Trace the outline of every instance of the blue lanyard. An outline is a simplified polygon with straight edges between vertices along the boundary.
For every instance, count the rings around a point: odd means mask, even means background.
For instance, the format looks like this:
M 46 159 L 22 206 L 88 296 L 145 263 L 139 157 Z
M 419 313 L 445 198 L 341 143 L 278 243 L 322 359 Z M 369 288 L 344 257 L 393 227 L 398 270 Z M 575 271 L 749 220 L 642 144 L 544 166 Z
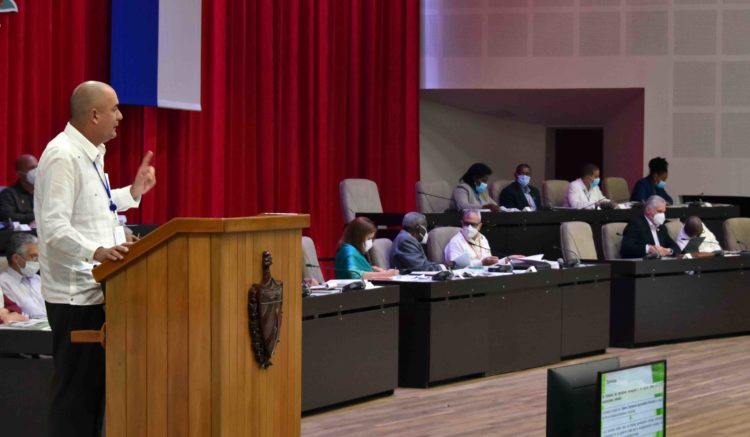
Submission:
M 115 212 L 117 211 L 117 205 L 112 200 L 110 187 L 108 183 L 105 178 L 103 178 L 98 169 L 94 160 L 92 163 L 99 178 L 103 185 L 109 200 L 109 207 L 110 211 Z

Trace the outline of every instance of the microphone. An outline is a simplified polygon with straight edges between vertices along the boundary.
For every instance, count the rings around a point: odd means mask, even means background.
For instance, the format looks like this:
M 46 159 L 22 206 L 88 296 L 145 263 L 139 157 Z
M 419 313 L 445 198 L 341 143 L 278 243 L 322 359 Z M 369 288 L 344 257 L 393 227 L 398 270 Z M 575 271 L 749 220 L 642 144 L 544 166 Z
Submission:
M 420 191 L 417 191 L 417 194 L 420 194 L 425 195 L 431 197 L 437 198 L 445 200 L 453 200 L 450 198 L 446 197 L 429 193 L 424 192 Z
M 341 272 L 354 273 L 359 277 L 359 281 L 355 281 L 342 287 L 342 293 L 352 291 L 365 289 L 365 284 L 363 276 L 360 272 L 353 270 L 346 269 L 342 269 L 331 267 L 316 265 L 306 263 L 304 265 L 305 267 L 325 269 L 337 272 Z
M 557 261 L 559 265 L 563 268 L 570 268 L 578 266 L 580 264 L 580 260 L 577 254 L 570 249 L 562 248 L 561 246 L 553 245 L 553 249 L 563 251 L 567 253 L 573 254 L 573 257 L 567 261 L 560 257 Z M 577 246 L 576 244 L 576 249 L 578 249 Z M 575 240 L 574 243 L 575 246 Z
M 480 248 L 488 251 L 491 252 L 491 249 L 487 247 L 485 247 L 479 244 L 466 240 L 468 244 L 472 245 L 473 246 L 478 247 Z

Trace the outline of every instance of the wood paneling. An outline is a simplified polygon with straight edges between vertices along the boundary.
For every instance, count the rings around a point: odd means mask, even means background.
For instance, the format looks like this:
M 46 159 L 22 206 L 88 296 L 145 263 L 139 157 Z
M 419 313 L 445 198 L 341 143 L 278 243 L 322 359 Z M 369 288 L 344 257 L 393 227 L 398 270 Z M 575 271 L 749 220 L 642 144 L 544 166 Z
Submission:
M 301 315 L 300 226 L 309 223 L 309 216 L 265 216 L 251 219 L 182 219 L 170 223 L 134 246 L 125 262 L 98 267 L 98 277 L 107 282 L 107 334 L 107 359 L 107 436 L 195 436 L 298 436 L 300 431 L 301 385 Z M 269 249 L 274 256 L 273 276 L 285 284 L 282 335 L 270 368 L 260 370 L 253 355 L 248 327 L 247 292 L 251 284 L 262 280 L 262 253 Z
M 367 436 L 431 437 L 452 436 L 540 436 L 545 434 L 546 396 L 546 366 L 524 371 L 452 384 L 429 389 L 397 389 L 393 396 L 305 418 L 302 422 L 303 437 Z M 599 359 L 610 356 L 619 356 L 623 366 L 665 358 L 668 362 L 667 427 L 668 435 L 695 437 L 723 435 L 730 436 L 750 436 L 750 357 L 750 335 L 635 349 L 608 349 L 608 354 L 558 363 L 554 367 Z

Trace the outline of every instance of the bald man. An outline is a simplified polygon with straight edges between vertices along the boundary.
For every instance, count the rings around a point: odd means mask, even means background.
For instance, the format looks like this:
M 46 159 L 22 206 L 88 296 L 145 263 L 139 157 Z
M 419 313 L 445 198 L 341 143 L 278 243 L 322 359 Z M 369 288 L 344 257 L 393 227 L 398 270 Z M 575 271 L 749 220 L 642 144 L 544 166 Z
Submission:
M 15 164 L 16 174 L 18 178 L 16 183 L 12 186 L 8 187 L 0 192 L 0 220 L 18 222 L 25 224 L 29 224 L 34 220 L 33 203 L 34 184 L 38 161 L 33 155 L 25 154 L 17 158 Z
M 98 344 L 70 344 L 70 332 L 76 330 L 100 329 L 104 322 L 103 297 L 102 289 L 92 276 L 92 269 L 97 263 L 121 260 L 128 251 L 124 229 L 117 219 L 117 212 L 138 206 L 142 195 L 148 192 L 156 183 L 154 168 L 150 164 L 153 153 L 146 153 L 130 187 L 111 189 L 104 167 L 105 143 L 116 137 L 118 124 L 122 119 L 115 90 L 105 83 L 90 81 L 77 86 L 70 99 L 70 119 L 64 130 L 48 144 L 40 160 L 34 195 L 42 282 L 41 286 L 53 335 L 54 373 L 51 392 L 52 399 L 49 424 L 50 436 L 100 436 L 104 403 L 104 349 Z

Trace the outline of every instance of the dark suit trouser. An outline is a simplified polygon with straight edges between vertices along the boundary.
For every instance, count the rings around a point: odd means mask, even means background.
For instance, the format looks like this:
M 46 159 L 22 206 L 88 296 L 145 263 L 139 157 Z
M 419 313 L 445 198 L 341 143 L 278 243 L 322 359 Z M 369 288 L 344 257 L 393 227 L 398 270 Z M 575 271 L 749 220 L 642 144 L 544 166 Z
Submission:
M 54 374 L 51 389 L 51 405 L 49 419 L 49 437 L 100 437 L 104 410 L 105 356 L 104 350 L 100 344 L 72 344 L 70 340 L 70 331 L 100 329 L 104 321 L 103 305 L 80 306 L 46 303 L 48 319 L 52 329 L 53 343 Z

